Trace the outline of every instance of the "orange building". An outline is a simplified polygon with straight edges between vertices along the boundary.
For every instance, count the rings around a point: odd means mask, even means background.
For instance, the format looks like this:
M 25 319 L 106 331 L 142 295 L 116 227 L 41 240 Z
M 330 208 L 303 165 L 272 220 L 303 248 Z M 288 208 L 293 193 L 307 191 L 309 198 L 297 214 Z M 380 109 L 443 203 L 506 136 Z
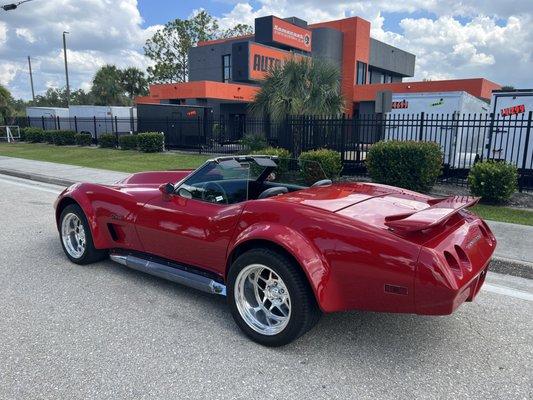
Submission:
M 253 100 L 261 81 L 272 66 L 279 65 L 291 57 L 314 57 L 324 59 L 338 66 L 342 74 L 341 88 L 346 100 L 345 114 L 352 115 L 364 108 L 365 113 L 371 108 L 378 92 L 389 91 L 400 93 L 463 91 L 486 100 L 490 99 L 492 90 L 499 89 L 500 85 L 481 78 L 422 82 L 403 82 L 404 78 L 414 76 L 415 55 L 370 37 L 370 22 L 358 17 L 307 25 L 305 21 L 294 17 L 283 19 L 273 16 L 268 16 L 255 19 L 255 34 L 226 39 L 201 42 L 189 51 L 189 82 L 150 86 L 150 95 L 136 99 L 137 104 L 177 104 L 210 107 L 215 115 L 221 115 L 239 120 L 246 118 L 248 104 Z

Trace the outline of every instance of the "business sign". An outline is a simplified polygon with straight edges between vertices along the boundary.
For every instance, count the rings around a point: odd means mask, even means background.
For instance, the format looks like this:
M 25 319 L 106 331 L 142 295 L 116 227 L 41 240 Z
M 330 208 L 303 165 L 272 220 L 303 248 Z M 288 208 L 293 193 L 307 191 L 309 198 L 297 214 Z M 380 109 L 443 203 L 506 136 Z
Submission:
M 256 18 L 255 23 L 255 42 L 275 46 L 279 46 L 302 50 L 306 52 L 311 52 L 312 48 L 312 34 L 311 30 L 305 28 L 282 19 L 272 16 Z
M 272 20 L 272 38 L 274 42 L 289 46 L 298 49 L 310 52 L 312 47 L 312 32 L 309 30 L 290 23 L 279 18 L 273 17 Z
M 285 61 L 293 57 L 299 59 L 303 57 L 302 55 L 296 54 L 286 51 L 276 49 L 254 43 L 249 43 L 248 58 L 248 80 L 252 80 L 256 81 L 264 79 L 267 73 L 275 67 L 281 67 Z
M 525 104 L 518 104 L 520 105 L 515 105 L 510 107 L 502 108 L 500 111 L 501 116 L 505 117 L 515 115 L 522 114 L 526 112 L 526 109 Z

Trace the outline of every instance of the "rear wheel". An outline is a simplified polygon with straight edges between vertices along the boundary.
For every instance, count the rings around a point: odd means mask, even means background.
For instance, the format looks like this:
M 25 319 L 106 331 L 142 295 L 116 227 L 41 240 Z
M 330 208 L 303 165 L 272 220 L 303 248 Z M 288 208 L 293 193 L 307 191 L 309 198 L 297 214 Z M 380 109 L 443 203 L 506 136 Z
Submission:
M 68 258 L 73 262 L 82 265 L 92 263 L 104 259 L 107 255 L 107 251 L 103 250 L 99 250 L 94 247 L 92 236 L 85 215 L 80 207 L 76 204 L 72 204 L 64 208 L 60 216 L 59 233 L 63 249 Z
M 259 248 L 250 250 L 238 257 L 231 267 L 228 276 L 228 300 L 233 317 L 243 332 L 253 340 L 263 345 L 270 346 L 281 346 L 289 343 L 298 338 L 314 326 L 320 317 L 320 313 L 313 294 L 310 289 L 307 281 L 299 266 L 283 255 L 268 249 Z

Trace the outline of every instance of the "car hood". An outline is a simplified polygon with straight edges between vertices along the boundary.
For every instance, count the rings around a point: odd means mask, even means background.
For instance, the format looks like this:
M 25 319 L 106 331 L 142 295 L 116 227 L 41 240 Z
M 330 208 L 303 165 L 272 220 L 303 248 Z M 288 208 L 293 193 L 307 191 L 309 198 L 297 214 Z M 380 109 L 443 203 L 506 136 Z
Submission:
M 389 229 L 387 222 L 387 217 L 414 213 L 428 208 L 434 199 L 425 195 L 410 191 L 385 185 L 357 182 L 359 183 L 339 183 L 328 186 L 313 187 L 273 198 L 272 200 L 299 204 L 339 214 L 351 219 L 385 229 Z

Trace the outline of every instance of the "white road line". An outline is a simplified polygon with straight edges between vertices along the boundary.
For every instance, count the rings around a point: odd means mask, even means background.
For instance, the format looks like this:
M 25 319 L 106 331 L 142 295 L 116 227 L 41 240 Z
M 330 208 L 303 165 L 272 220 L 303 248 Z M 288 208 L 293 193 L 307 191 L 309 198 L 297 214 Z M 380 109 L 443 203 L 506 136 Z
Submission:
M 496 285 L 485 283 L 480 289 L 489 292 L 499 294 L 523 300 L 529 301 L 533 301 L 533 294 L 523 291 L 504 286 Z
M 22 187 L 30 189 L 37 190 L 54 194 L 58 195 L 62 191 L 60 190 L 56 190 L 46 187 L 43 186 L 39 184 L 29 184 L 22 182 L 18 180 L 14 180 L 10 179 L 0 178 L 0 182 L 10 184 L 15 186 Z

